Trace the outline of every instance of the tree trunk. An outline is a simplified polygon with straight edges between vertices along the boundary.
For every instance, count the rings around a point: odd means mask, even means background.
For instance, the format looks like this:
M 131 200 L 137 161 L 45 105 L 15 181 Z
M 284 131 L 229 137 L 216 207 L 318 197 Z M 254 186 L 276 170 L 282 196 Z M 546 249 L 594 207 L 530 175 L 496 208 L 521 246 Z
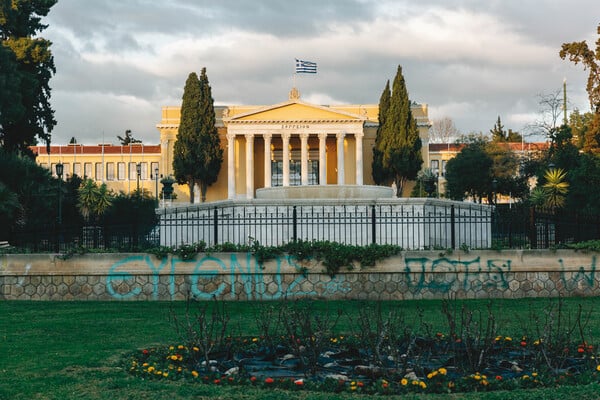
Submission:
M 189 180 L 188 184 L 189 188 L 189 193 L 190 203 L 193 204 L 194 204 L 194 193 L 195 181 L 193 180 Z
M 200 185 L 201 193 L 201 201 L 203 204 L 206 200 L 207 185 L 205 183 L 201 183 Z
M 397 176 L 395 180 L 396 186 L 396 197 L 402 197 L 403 189 L 406 182 L 406 180 L 405 178 L 401 176 Z

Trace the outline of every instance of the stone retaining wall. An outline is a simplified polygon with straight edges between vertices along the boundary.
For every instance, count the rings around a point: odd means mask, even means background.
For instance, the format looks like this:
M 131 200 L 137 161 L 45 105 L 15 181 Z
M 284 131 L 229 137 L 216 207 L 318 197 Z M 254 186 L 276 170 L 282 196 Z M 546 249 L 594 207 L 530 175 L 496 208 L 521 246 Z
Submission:
M 289 256 L 282 256 L 261 266 L 251 253 L 202 254 L 189 262 L 170 256 L 162 260 L 147 254 L 90 254 L 63 260 L 53 255 L 0 255 L 0 299 L 7 300 L 183 300 L 190 294 L 202 299 L 247 300 L 269 300 L 305 297 L 340 299 L 422 299 L 445 298 L 451 295 L 460 298 L 507 298 L 563 296 L 600 296 L 600 276 L 596 275 L 596 254 L 567 251 L 472 251 L 468 253 L 457 251 L 451 254 L 421 251 L 410 252 L 388 259 L 374 267 L 344 269 L 333 278 L 323 273 L 323 267 L 314 262 L 301 263 Z

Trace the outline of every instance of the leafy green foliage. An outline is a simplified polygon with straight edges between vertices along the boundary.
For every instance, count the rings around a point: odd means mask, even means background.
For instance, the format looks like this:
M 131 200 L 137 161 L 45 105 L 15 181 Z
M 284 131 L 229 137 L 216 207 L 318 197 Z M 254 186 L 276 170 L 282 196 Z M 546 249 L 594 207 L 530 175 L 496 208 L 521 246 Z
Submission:
M 597 60 L 600 60 L 600 39 L 596 43 L 596 47 L 595 51 L 591 50 L 585 41 L 567 43 L 563 43 L 559 55 L 563 60 L 568 57 L 570 61 L 576 64 L 581 63 L 585 69 L 589 69 L 589 74 L 586 89 L 587 90 L 591 108 L 595 114 L 600 113 L 600 65 Z M 597 32 L 600 36 L 600 23 L 597 28 Z
M 513 198 L 524 198 L 528 191 L 527 181 L 528 175 L 519 170 L 519 161 L 514 153 L 503 145 L 496 142 L 490 142 L 485 137 L 468 137 L 468 142 L 461 150 L 459 154 L 448 162 L 446 170 L 446 193 L 447 197 L 458 200 L 462 200 L 466 197 L 470 197 L 479 202 L 486 198 L 489 203 L 494 203 L 494 197 L 498 194 L 509 195 Z
M 56 124 L 50 102 L 50 91 L 49 80 L 55 72 L 54 58 L 50 50 L 51 42 L 35 35 L 47 27 L 41 23 L 41 18 L 49 13 L 56 0 L 34 0 L 30 1 L 1 1 L 0 6 L 0 48 L 0 62 L 9 74 L 10 84 L 0 84 L 0 92 L 4 92 L 0 98 L 6 99 L 6 93 L 14 104 L 8 107 L 0 100 L 0 141 L 5 149 L 12 151 L 16 150 L 32 156 L 28 146 L 35 144 L 37 137 L 49 143 L 51 131 Z M 12 55 L 7 55 L 7 50 Z
M 205 68 L 203 68 L 199 79 L 195 72 L 190 73 L 186 82 L 182 100 L 180 124 L 174 148 L 174 156 L 173 165 L 176 181 L 181 184 L 188 183 L 190 190 L 190 202 L 194 202 L 194 185 L 199 184 L 203 203 L 205 201 L 207 188 L 216 181 L 218 176 L 223 159 L 223 150 L 220 146 L 220 141 L 215 124 L 215 115 L 212 95 Z
M 402 251 L 402 247 L 391 245 L 383 245 L 373 244 L 366 246 L 355 246 L 326 241 L 307 241 L 299 240 L 286 243 L 280 246 L 261 246 L 256 240 L 250 245 L 239 245 L 227 243 L 209 247 L 202 241 L 196 244 L 182 245 L 175 248 L 164 247 L 154 248 L 146 251 L 160 258 L 164 258 L 169 253 L 176 255 L 185 260 L 193 259 L 198 253 L 229 252 L 252 252 L 260 264 L 283 254 L 287 254 L 300 261 L 316 260 L 322 263 L 327 274 L 333 277 L 343 268 L 353 269 L 357 266 L 374 266 L 376 262 L 398 254 Z
M 158 217 L 155 211 L 155 200 L 152 193 L 147 190 L 136 191 L 130 194 L 121 193 L 111 198 L 111 204 L 106 210 L 103 216 L 103 221 L 107 230 L 114 226 L 117 230 L 119 227 L 129 230 L 132 225 L 137 231 L 137 236 L 144 236 L 150 232 L 158 223 Z
M 391 178 L 383 166 L 383 152 L 380 148 L 383 135 L 383 129 L 388 111 L 390 106 L 391 94 L 390 88 L 388 80 L 380 98 L 378 110 L 378 125 L 376 135 L 375 144 L 373 148 L 372 175 L 374 182 L 378 185 L 388 184 Z
M 375 146 L 374 159 L 377 163 L 380 156 L 383 176 L 390 177 L 396 183 L 398 196 L 402 196 L 404 186 L 407 180 L 415 179 L 423 161 L 421 153 L 422 144 L 419 134 L 416 121 L 412 115 L 411 106 L 403 75 L 401 66 L 399 66 L 393 84 L 389 107 L 384 117 L 383 124 L 380 120 L 379 144 Z M 384 90 L 383 98 L 386 92 Z

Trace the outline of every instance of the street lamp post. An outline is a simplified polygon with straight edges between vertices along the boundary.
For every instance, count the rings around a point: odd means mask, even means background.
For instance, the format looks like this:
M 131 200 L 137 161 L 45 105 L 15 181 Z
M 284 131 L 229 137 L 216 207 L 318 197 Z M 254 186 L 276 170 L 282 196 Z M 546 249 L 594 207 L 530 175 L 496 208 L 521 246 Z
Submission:
M 140 185 L 141 167 L 141 163 L 137 163 L 136 165 L 137 179 L 137 190 L 139 196 L 140 192 L 139 194 L 140 189 Z
M 61 191 L 62 179 L 64 170 L 64 166 L 63 164 L 59 162 L 55 167 L 56 169 L 56 173 L 59 180 L 58 185 L 58 217 L 57 219 L 59 227 L 62 223 L 62 189 Z
M 58 178 L 58 208 L 57 225 L 58 229 L 57 246 L 57 251 L 60 251 L 61 239 L 62 234 L 61 230 L 62 220 L 62 180 L 64 169 L 64 165 L 60 162 L 55 166 L 56 170 L 56 174 Z
M 154 173 L 155 185 L 155 189 L 157 205 L 158 205 L 159 201 L 158 188 L 158 177 L 159 169 L 157 168 L 155 168 Z

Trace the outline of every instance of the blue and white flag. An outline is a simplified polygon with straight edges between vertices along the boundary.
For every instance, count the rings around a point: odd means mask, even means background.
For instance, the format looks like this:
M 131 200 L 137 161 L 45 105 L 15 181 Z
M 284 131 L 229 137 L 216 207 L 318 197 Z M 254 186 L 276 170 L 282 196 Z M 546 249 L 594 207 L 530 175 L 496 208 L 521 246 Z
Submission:
M 296 73 L 317 73 L 317 64 L 314 62 L 307 61 L 296 59 Z

